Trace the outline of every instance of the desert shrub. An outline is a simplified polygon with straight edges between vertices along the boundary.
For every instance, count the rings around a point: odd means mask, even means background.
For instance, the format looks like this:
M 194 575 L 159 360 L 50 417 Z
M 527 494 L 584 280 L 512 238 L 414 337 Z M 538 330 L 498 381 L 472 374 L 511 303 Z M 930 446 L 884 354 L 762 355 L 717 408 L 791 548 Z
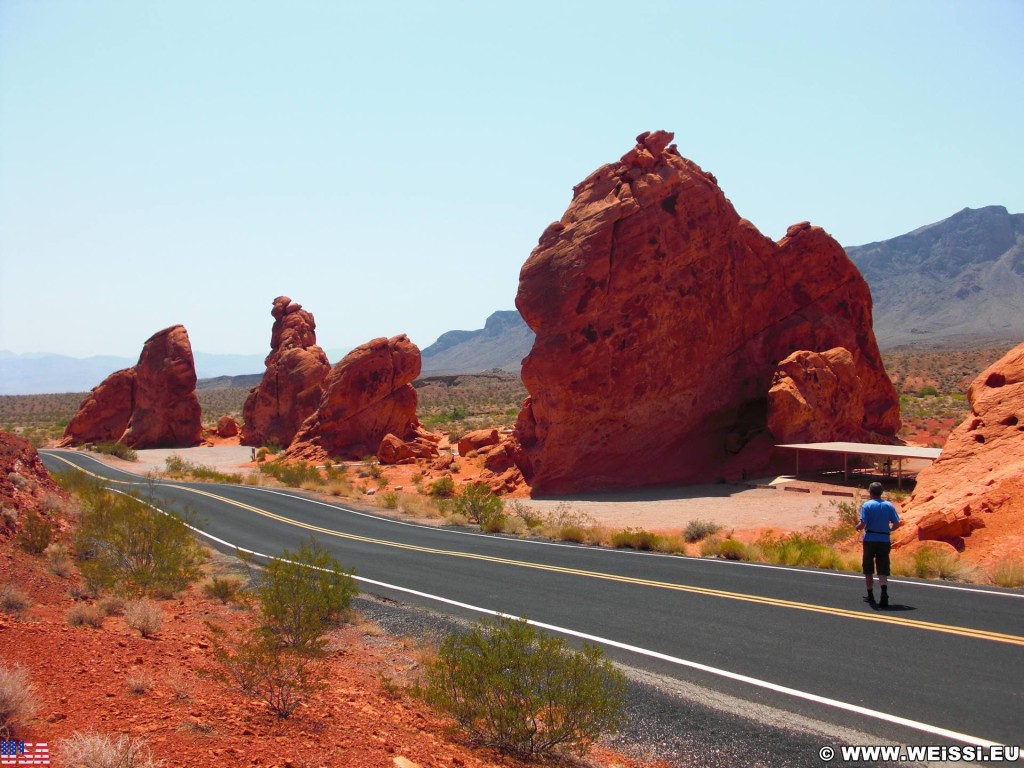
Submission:
M 614 548 L 630 548 L 638 550 L 650 551 L 655 549 L 658 545 L 660 537 L 650 532 L 640 529 L 636 529 L 630 528 L 614 533 L 611 538 L 611 543 Z
M 7 507 L 2 507 L 0 510 L 0 529 L 11 531 L 17 530 L 18 513 L 15 509 Z
M 439 498 L 450 498 L 455 495 L 455 486 L 454 481 L 451 477 L 446 475 L 436 480 L 430 484 L 429 493 L 432 497 Z
M 131 737 L 124 733 L 117 737 L 94 733 L 84 733 L 76 732 L 69 738 L 58 743 L 57 752 L 62 760 L 61 764 L 69 768 L 158 768 L 161 764 L 154 761 L 146 741 L 140 737 Z
M 387 509 L 393 510 L 398 508 L 399 504 L 399 499 L 398 494 L 394 491 L 384 491 L 376 495 L 377 504 Z
M 1024 586 L 1024 561 L 1016 558 L 1005 558 L 994 566 L 991 575 L 992 582 L 996 585 L 1002 587 L 1014 588 Z
M 154 685 L 154 681 L 150 675 L 144 671 L 140 670 L 131 673 L 125 678 L 125 683 L 130 693 L 137 695 L 143 695 L 153 689 Z
M 142 592 L 156 596 L 169 596 L 198 579 L 205 553 L 191 532 L 177 515 L 158 512 L 134 496 L 105 492 L 84 504 L 75 538 L 75 550 L 80 562 L 80 570 L 87 583 L 100 590 L 109 590 L 120 593 Z
M 725 559 L 734 560 L 745 560 L 749 559 L 747 549 L 743 543 L 733 539 L 726 539 L 721 541 L 718 550 L 718 556 Z
M 721 525 L 710 521 L 697 519 L 689 521 L 682 534 L 683 538 L 688 542 L 692 543 L 703 540 L 708 537 L 718 533 L 721 529 Z
M 124 618 L 127 625 L 138 632 L 144 637 L 151 637 L 158 633 L 162 627 L 163 619 L 163 612 L 159 605 L 148 599 L 127 601 L 124 608 Z
M 33 687 L 29 679 L 27 670 L 21 664 L 10 667 L 0 664 L 0 738 L 7 739 L 13 736 L 31 720 L 38 708 Z
M 286 719 L 314 692 L 324 687 L 325 673 L 323 659 L 299 651 L 294 648 L 282 648 L 276 638 L 257 631 L 251 632 L 238 642 L 229 645 L 223 630 L 213 625 L 209 625 L 213 633 L 211 645 L 216 666 L 208 672 L 212 678 L 248 697 L 263 701 L 278 718 Z
M 527 524 L 522 518 L 515 516 L 503 516 L 500 529 L 500 532 L 516 536 L 520 536 L 528 532 L 528 528 Z
M 243 476 L 238 473 L 224 473 L 207 466 L 190 462 L 177 455 L 170 455 L 165 460 L 165 474 L 172 478 L 183 479 L 187 478 L 198 481 L 232 484 L 242 484 Z
M 319 470 L 315 466 L 303 461 L 287 464 L 275 463 L 262 463 L 259 468 L 260 472 L 270 475 L 286 486 L 297 488 L 301 487 L 304 483 L 309 483 L 318 488 L 325 486 L 324 480 Z
M 49 520 L 33 511 L 29 511 L 25 516 L 23 524 L 18 534 L 17 540 L 20 547 L 25 551 L 34 555 L 42 554 L 52 541 L 53 529 Z
M 104 616 L 96 606 L 85 603 L 79 603 L 72 606 L 65 614 L 65 621 L 70 626 L 86 626 L 95 629 L 101 628 Z
M 192 680 L 182 668 L 175 666 L 164 677 L 164 681 L 171 693 L 174 701 L 188 701 L 192 699 L 194 685 Z
M 655 540 L 653 550 L 659 552 L 673 554 L 681 554 L 685 552 L 685 544 L 681 535 L 658 535 Z
M 770 563 L 793 566 L 805 566 L 840 570 L 844 567 L 844 560 L 840 553 L 819 537 L 808 533 L 795 532 L 779 537 L 765 536 L 758 540 L 757 545 L 762 560 Z
M 581 652 L 570 649 L 563 638 L 544 635 L 524 621 L 500 620 L 494 623 L 482 622 L 465 634 L 454 634 L 444 640 L 436 658 L 427 665 L 423 697 L 434 707 L 454 717 L 477 741 L 526 759 L 565 749 L 582 754 L 604 733 L 616 731 L 621 722 L 626 678 L 606 659 L 599 647 L 586 644 Z
M 32 601 L 29 595 L 10 583 L 6 583 L 0 589 L 0 611 L 11 614 L 19 614 L 31 606 Z
M 137 451 L 122 443 L 113 441 L 104 441 L 95 444 L 90 448 L 93 452 L 116 457 L 128 461 L 137 461 Z
M 326 630 L 341 618 L 358 590 L 352 570 L 344 571 L 339 562 L 313 538 L 301 542 L 298 552 L 284 551 L 281 558 L 271 560 L 254 590 L 262 620 L 262 633 L 274 638 L 279 644 L 307 654 L 318 654 L 322 649 Z
M 464 526 L 468 525 L 469 521 L 464 515 L 455 513 L 457 514 L 451 514 L 448 518 L 447 523 L 452 526 Z
M 202 586 L 203 593 L 209 598 L 219 600 L 222 604 L 226 604 L 237 599 L 243 584 L 242 580 L 236 577 L 228 576 L 222 577 L 214 575 L 206 582 Z
M 956 555 L 943 548 L 936 548 L 928 546 L 922 546 L 913 553 L 909 558 L 902 556 L 894 559 L 892 565 L 894 575 L 913 576 L 924 578 L 936 578 L 953 580 L 961 578 L 964 574 L 965 568 Z
M 451 513 L 464 515 L 470 523 L 478 523 L 483 531 L 494 532 L 500 531 L 504 518 L 504 502 L 499 496 L 495 495 L 485 483 L 476 482 L 466 484 L 452 500 Z
M 71 574 L 73 563 L 66 546 L 58 543 L 51 543 L 44 551 L 48 567 L 51 572 L 61 578 L 66 578 Z
M 505 502 L 505 510 L 509 516 L 514 516 L 521 519 L 529 530 L 537 529 L 543 526 L 545 521 L 543 516 L 538 513 L 518 499 L 512 499 Z
M 97 601 L 96 607 L 102 616 L 120 616 L 125 614 L 126 602 L 121 596 L 111 595 L 102 598 Z

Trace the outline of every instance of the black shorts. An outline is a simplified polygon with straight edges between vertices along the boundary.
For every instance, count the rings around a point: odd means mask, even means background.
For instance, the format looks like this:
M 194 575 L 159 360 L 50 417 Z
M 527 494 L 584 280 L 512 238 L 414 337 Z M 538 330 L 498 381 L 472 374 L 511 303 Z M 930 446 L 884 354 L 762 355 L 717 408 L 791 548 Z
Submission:
M 872 541 L 862 542 L 863 551 L 862 566 L 864 575 L 872 575 L 875 571 L 875 565 L 877 562 L 877 574 L 888 576 L 890 573 L 890 556 L 891 542 L 887 541 L 882 542 Z

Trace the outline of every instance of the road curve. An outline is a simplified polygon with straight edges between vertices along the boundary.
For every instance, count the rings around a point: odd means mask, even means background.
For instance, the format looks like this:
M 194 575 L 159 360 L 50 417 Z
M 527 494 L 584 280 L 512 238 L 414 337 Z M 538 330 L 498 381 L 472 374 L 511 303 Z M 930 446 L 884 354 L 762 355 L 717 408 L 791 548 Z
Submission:
M 624 663 L 721 691 L 731 695 L 903 744 L 1021 744 L 1024 719 L 1024 593 L 906 579 L 891 579 L 891 609 L 875 611 L 862 602 L 862 577 L 849 574 L 574 546 L 410 524 L 307 498 L 296 492 L 244 486 L 149 481 L 72 451 L 41 451 L 44 462 L 52 472 L 76 466 L 151 497 L 158 506 L 196 511 L 202 532 L 228 551 L 234 546 L 272 556 L 314 534 L 346 567 L 355 567 L 364 591 L 476 619 L 482 611 L 524 616 L 550 630 L 597 642 Z

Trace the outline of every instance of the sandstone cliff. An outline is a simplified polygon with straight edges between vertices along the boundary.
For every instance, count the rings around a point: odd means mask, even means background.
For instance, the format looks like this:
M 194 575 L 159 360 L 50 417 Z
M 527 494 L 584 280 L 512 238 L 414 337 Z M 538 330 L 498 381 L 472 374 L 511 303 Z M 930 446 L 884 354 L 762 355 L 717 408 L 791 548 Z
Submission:
M 675 482 L 699 482 L 764 470 L 770 464 L 774 440 L 767 426 L 768 394 L 778 362 L 798 350 L 823 351 L 841 347 L 850 352 L 855 382 L 865 410 L 858 431 L 891 443 L 899 427 L 897 394 L 885 374 L 872 330 L 870 296 L 867 285 L 839 245 L 821 229 L 805 223 L 793 226 L 779 243 L 771 241 L 738 216 L 712 176 L 679 155 L 669 132 L 639 135 L 637 145 L 618 162 L 601 167 L 574 188 L 573 200 L 561 220 L 549 225 L 521 272 L 516 306 L 537 337 L 521 373 L 530 395 L 518 419 L 513 449 L 517 463 L 535 491 L 554 492 Z M 834 433 L 828 439 L 851 439 L 850 435 Z

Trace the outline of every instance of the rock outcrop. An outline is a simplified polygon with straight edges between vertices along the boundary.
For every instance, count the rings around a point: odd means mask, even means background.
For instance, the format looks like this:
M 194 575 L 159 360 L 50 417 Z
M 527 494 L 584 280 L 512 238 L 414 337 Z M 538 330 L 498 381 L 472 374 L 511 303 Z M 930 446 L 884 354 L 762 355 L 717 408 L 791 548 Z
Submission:
M 25 438 L 0 430 L 0 508 L 13 511 L 0 517 L 0 536 L 12 533 L 14 528 L 20 525 L 21 514 L 29 511 L 47 513 L 50 500 L 67 500 L 67 493 L 58 487 L 43 464 L 35 448 Z
M 965 537 L 975 538 L 990 533 L 999 538 L 1001 551 L 1024 553 L 1024 344 L 1020 344 L 980 374 L 970 386 L 967 395 L 971 410 L 967 419 L 953 430 L 936 462 L 919 473 L 914 493 L 904 506 L 903 517 L 905 525 L 894 534 L 894 544 L 899 545 L 915 540 L 944 540 L 962 548 Z
M 578 185 L 565 216 L 548 227 L 521 272 L 516 305 L 537 338 L 521 372 L 530 395 L 519 417 L 511 451 L 535 493 L 681 482 L 701 482 L 764 469 L 771 463 L 774 439 L 767 426 L 768 394 L 778 362 L 798 350 L 824 351 L 842 347 L 849 351 L 865 410 L 859 430 L 891 443 L 899 427 L 898 397 L 883 367 L 872 330 L 869 288 L 839 244 L 817 226 L 795 224 L 777 244 L 737 215 L 712 176 L 679 155 L 669 132 L 639 135 L 637 145 L 618 162 L 603 166 Z
M 768 427 L 777 443 L 796 443 L 823 442 L 838 439 L 869 443 L 892 442 L 890 435 L 879 435 L 865 429 L 865 391 L 859 384 L 853 355 L 846 348 L 836 348 L 819 353 L 807 351 L 794 352 L 777 365 L 768 394 Z
M 230 438 L 238 435 L 240 430 L 238 425 L 234 418 L 226 415 L 220 417 L 217 424 L 216 431 L 217 436 L 221 438 Z
M 265 360 L 266 369 L 260 384 L 251 390 L 243 409 L 244 424 L 241 439 L 243 445 L 259 446 L 267 443 L 288 446 L 306 419 L 316 410 L 321 398 L 323 382 L 331 368 L 327 355 L 316 343 L 314 316 L 285 295 L 274 299 L 271 313 L 274 319 L 271 342 L 271 351 Z
M 91 392 L 66 428 L 62 445 L 109 440 L 120 441 L 133 448 L 186 447 L 197 445 L 202 437 L 201 410 L 195 391 L 197 378 L 188 333 L 182 325 L 176 325 L 158 332 L 146 341 L 136 367 L 115 372 Z
M 323 392 L 316 411 L 306 419 L 287 451 L 288 457 L 314 461 L 335 458 L 356 459 L 376 454 L 384 437 L 391 433 L 401 441 L 415 439 L 420 426 L 416 416 L 417 394 L 411 383 L 420 373 L 420 351 L 404 334 L 391 338 L 378 338 L 356 348 L 331 369 L 323 384 Z

